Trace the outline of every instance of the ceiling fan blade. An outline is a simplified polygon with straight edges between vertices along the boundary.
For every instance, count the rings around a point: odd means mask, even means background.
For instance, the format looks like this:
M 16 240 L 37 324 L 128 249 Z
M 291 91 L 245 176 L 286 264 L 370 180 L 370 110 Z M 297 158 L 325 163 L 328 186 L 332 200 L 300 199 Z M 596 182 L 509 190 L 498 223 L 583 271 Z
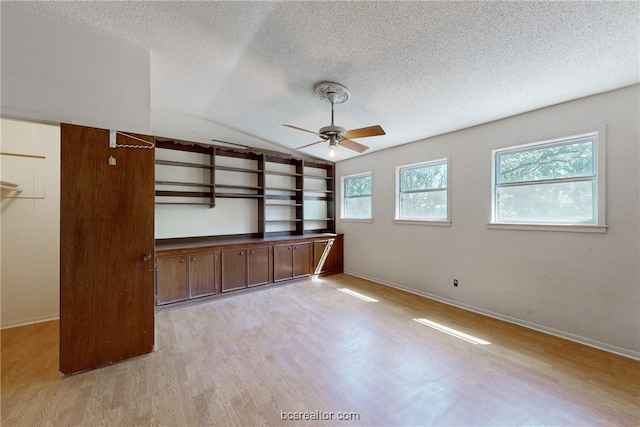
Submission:
M 340 140 L 339 145 L 345 146 L 344 147 L 355 151 L 359 153 L 361 153 L 369 149 L 369 147 L 351 140 L 347 139 L 344 139 Z
M 343 137 L 348 139 L 355 138 L 369 137 L 373 136 L 386 135 L 385 131 L 378 125 L 373 126 L 345 131 L 343 134 Z
M 317 132 L 309 130 L 294 126 L 290 125 L 283 124 L 282 126 L 288 127 L 294 129 L 306 132 L 311 133 L 315 135 L 320 136 Z
M 300 147 L 294 148 L 297 149 L 295 150 L 304 148 L 323 142 L 325 142 L 325 140 L 321 140 L 319 141 L 314 142 L 310 144 L 308 144 Z

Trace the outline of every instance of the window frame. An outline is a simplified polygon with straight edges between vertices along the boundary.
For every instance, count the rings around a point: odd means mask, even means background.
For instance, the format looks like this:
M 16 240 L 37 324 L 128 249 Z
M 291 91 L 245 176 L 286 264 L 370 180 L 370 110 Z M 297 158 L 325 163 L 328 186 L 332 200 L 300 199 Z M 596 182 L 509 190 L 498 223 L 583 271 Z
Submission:
M 423 161 L 415 163 L 396 166 L 395 176 L 396 180 L 395 191 L 395 206 L 394 223 L 401 224 L 426 225 L 445 226 L 451 226 L 451 220 L 451 155 L 445 156 L 431 160 Z M 446 191 L 447 202 L 445 218 L 426 218 L 400 217 L 400 201 L 402 192 L 401 189 L 401 174 L 403 170 L 424 167 L 441 165 L 442 164 L 446 165 L 447 173 L 447 184 L 445 188 L 436 189 L 414 190 L 410 192 L 414 193 L 418 192 L 423 193 L 438 191 Z
M 349 175 L 341 176 L 341 203 L 340 220 L 346 221 L 363 222 L 373 222 L 373 180 L 371 171 L 368 171 Z M 363 197 L 369 197 L 370 201 L 370 215 L 367 217 L 346 217 L 345 203 L 347 199 L 354 198 L 361 198 Z M 347 182 L 351 179 L 369 176 L 371 191 L 368 195 L 348 196 L 346 194 L 346 188 Z
M 605 125 L 585 131 L 567 133 L 565 136 L 541 140 L 533 142 L 491 150 L 491 186 L 489 228 L 524 230 L 585 232 L 605 233 L 607 228 L 606 221 L 606 128 Z M 500 220 L 496 218 L 497 204 L 497 189 L 502 186 L 498 182 L 499 167 L 498 163 L 500 154 L 519 152 L 557 146 L 569 145 L 582 138 L 593 138 L 593 148 L 594 176 L 590 179 L 593 183 L 594 189 L 593 196 L 593 211 L 596 218 L 592 221 L 510 221 Z M 542 184 L 550 184 L 566 182 L 587 181 L 584 177 L 569 177 L 540 180 L 533 180 L 511 183 L 503 186 Z

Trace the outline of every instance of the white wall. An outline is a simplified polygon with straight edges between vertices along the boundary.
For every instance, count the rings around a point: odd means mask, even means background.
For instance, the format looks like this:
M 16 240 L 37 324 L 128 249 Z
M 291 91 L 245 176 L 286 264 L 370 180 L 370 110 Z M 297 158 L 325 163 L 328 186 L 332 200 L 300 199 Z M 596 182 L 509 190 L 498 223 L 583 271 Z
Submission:
M 640 357 L 640 236 L 640 177 L 639 172 L 640 118 L 638 85 L 554 106 L 491 123 L 355 158 L 337 164 L 337 177 L 371 170 L 373 183 L 373 223 L 338 221 L 338 230 L 345 234 L 345 268 L 347 272 L 566 337 L 634 357 Z M 567 135 L 576 130 L 596 129 L 604 123 L 607 127 L 607 223 L 609 227 L 605 234 L 562 232 L 501 230 L 486 228 L 490 218 L 491 149 Z M 393 224 L 395 166 L 440 158 L 451 155 L 452 227 Z M 461 283 L 456 289 L 452 284 L 453 277 Z
M 0 148 L 2 152 L 17 153 L 45 156 L 45 159 L 34 159 L 0 155 L 0 175 L 2 180 L 19 184 L 23 191 L 19 194 L 2 189 L 0 224 L 1 236 L 0 256 L 1 260 L 0 280 L 1 328 L 57 318 L 59 314 L 60 214 L 60 126 L 38 124 L 14 120 L 2 119 L 0 123 Z M 16 195 L 20 197 L 45 197 L 36 199 L 20 198 L 7 198 Z
M 29 12 L 21 10 L 3 1 L 1 7 L 1 65 L 2 115 L 43 121 L 72 123 L 95 127 L 145 133 L 150 133 L 150 51 L 81 28 L 69 25 Z

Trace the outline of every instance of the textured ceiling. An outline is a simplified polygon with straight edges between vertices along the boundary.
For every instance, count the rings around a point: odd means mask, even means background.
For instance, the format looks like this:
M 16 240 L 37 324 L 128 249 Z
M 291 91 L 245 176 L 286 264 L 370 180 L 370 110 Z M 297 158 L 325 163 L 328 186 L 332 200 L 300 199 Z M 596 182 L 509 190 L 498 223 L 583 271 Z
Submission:
M 204 119 L 289 149 L 313 142 L 318 137 L 280 126 L 284 123 L 315 130 L 330 123 L 330 105 L 315 98 L 314 85 L 323 80 L 339 82 L 347 87 L 352 94 L 349 102 L 336 106 L 336 124 L 348 129 L 380 124 L 388 135 L 357 140 L 371 147 L 368 152 L 425 138 L 639 82 L 639 2 L 583 2 L 82 2 L 16 2 L 18 7 L 106 34 L 151 50 L 151 111 L 169 111 Z M 307 154 L 328 159 L 325 143 L 303 150 Z M 340 147 L 335 160 L 345 159 L 358 154 Z

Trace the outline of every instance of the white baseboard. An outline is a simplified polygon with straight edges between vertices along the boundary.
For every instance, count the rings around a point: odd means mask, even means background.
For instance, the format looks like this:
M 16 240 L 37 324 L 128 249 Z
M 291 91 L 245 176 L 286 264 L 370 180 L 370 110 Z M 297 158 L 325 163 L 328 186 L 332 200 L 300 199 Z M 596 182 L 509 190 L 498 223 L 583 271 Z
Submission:
M 345 271 L 344 273 L 367 280 L 437 301 L 442 303 L 473 312 L 531 329 L 592 347 L 636 360 L 640 360 L 640 352 L 601 342 L 588 338 L 523 320 L 462 303 L 425 292 L 413 289 L 396 283 L 390 282 L 351 271 Z
M 8 329 L 23 326 L 55 320 L 60 319 L 58 314 L 51 316 L 43 316 L 29 319 L 25 319 L 16 321 L 8 322 L 1 325 L 0 329 L 5 330 L 3 329 Z

